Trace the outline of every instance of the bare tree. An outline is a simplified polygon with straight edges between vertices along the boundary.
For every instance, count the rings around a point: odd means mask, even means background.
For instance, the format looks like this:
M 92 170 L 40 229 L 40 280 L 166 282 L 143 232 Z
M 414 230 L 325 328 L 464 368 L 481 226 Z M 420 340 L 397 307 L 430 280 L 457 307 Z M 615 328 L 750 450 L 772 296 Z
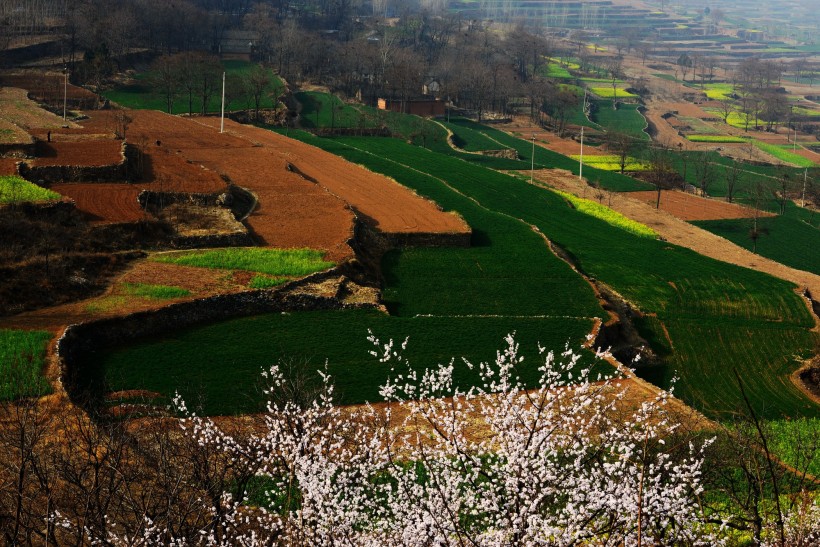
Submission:
M 741 169 L 741 165 L 737 162 L 732 162 L 731 164 L 726 166 L 724 170 L 726 183 L 726 194 L 725 198 L 727 202 L 733 202 L 735 193 L 742 181 L 743 170 Z

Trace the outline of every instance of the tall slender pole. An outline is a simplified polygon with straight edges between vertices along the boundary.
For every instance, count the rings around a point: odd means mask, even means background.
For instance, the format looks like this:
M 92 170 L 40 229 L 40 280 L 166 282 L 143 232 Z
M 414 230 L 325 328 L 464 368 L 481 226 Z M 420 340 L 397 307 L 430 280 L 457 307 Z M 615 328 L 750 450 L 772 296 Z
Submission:
M 584 126 L 583 123 L 581 127 L 580 144 L 580 150 L 579 173 L 579 180 L 583 183 L 583 178 L 582 174 L 583 168 L 583 154 L 584 132 Z M 587 95 L 586 89 L 584 94 L 582 110 L 582 114 L 585 118 L 586 115 Z
M 64 99 L 63 120 L 65 124 L 67 117 L 67 85 L 68 69 L 66 64 L 64 67 Z
M 807 167 L 804 171 L 804 181 L 801 200 L 801 207 L 805 208 L 805 196 L 807 181 Z
M 222 89 L 221 117 L 220 133 L 224 133 L 224 122 L 225 100 L 225 90 L 226 74 L 223 70 Z
M 579 180 L 583 181 L 582 170 L 583 172 L 583 153 L 584 131 L 584 127 L 582 124 L 581 131 L 580 141 L 581 145 L 580 153 L 579 170 Z

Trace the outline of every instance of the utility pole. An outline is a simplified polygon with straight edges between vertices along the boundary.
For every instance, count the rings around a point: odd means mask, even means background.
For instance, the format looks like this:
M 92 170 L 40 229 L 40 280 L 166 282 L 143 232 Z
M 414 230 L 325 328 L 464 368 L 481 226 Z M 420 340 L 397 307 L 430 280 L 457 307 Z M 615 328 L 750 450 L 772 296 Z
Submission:
M 807 183 L 807 167 L 804 171 L 804 182 L 802 192 L 801 203 L 801 207 L 805 209 L 805 195 Z
M 226 77 L 226 73 L 227 72 L 223 71 L 222 86 L 222 95 L 221 110 L 221 114 L 220 133 L 224 133 L 224 123 L 225 101 L 225 97 Z
M 580 142 L 580 150 L 579 173 L 579 180 L 583 183 L 583 178 L 582 174 L 583 170 L 583 154 L 584 132 L 584 127 L 583 123 L 581 127 Z M 587 93 L 585 89 L 582 109 L 582 113 L 583 117 L 586 117 Z
M 67 87 L 68 69 L 67 65 L 64 65 L 64 98 L 63 119 L 65 125 L 67 118 Z

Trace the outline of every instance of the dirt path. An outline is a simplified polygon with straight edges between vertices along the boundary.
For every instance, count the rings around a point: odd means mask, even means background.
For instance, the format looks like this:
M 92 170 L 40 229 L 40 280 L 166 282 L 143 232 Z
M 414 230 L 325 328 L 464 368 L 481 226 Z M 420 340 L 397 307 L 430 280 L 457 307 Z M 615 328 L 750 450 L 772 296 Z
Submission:
M 736 245 L 725 239 L 686 222 L 663 210 L 654 209 L 654 205 L 631 197 L 629 193 L 613 194 L 610 206 L 615 210 L 634 220 L 646 224 L 658 232 L 666 240 L 712 258 L 759 271 L 793 282 L 801 289 L 806 288 L 816 297 L 820 294 L 820 275 L 791 268 L 751 252 Z M 534 173 L 538 181 L 582 197 L 591 197 L 590 188 L 579 181 L 577 177 L 566 171 L 556 170 L 541 170 Z

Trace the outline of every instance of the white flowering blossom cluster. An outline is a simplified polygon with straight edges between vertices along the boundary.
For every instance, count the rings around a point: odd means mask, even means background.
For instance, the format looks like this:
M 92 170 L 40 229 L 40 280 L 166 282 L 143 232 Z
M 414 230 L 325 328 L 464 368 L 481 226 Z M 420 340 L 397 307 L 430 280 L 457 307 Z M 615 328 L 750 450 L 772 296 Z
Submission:
M 667 394 L 623 414 L 623 389 L 617 381 L 590 378 L 590 369 L 580 366 L 579 355 L 567 350 L 557 357 L 541 348 L 540 381 L 536 389 L 525 390 L 516 373 L 524 359 L 511 335 L 494 362 L 474 365 L 465 361 L 480 377 L 480 385 L 464 391 L 454 386 L 454 361 L 420 373 L 410 368 L 393 342 L 383 344 L 371 334 L 375 357 L 391 369 L 391 378 L 380 389 L 385 402 L 353 409 L 334 406 L 331 378 L 323 373 L 323 388 L 313 404 L 269 403 L 263 432 L 240 440 L 224 432 L 213 420 L 189 413 L 180 399 L 176 405 L 186 416 L 181 422 L 185 432 L 204 446 L 229 454 L 232 459 L 254 461 L 267 483 L 268 508 L 245 507 L 227 495 L 212 513 L 216 522 L 209 525 L 199 542 L 208 545 L 487 545 L 627 545 L 716 544 L 716 539 L 706 535 L 696 496 L 701 492 L 702 447 L 689 446 L 685 456 L 673 458 L 663 445 L 674 426 L 666 414 Z M 158 540 L 171 545 L 175 539 L 146 523 L 144 539 L 106 537 L 109 543 L 148 544 Z M 285 379 L 277 365 L 265 372 L 272 394 Z

